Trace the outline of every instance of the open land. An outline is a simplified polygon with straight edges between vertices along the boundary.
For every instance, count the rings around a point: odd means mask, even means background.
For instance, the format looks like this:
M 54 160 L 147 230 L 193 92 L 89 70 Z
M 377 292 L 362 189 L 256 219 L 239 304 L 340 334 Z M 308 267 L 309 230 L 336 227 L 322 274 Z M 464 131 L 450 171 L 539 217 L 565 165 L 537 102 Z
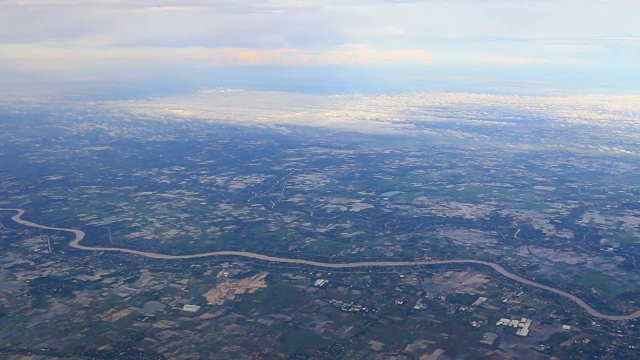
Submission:
M 633 122 L 621 123 L 614 129 L 565 123 L 532 115 L 480 110 L 473 116 L 493 119 L 476 124 L 472 137 L 430 137 L 424 134 L 459 134 L 470 125 L 453 122 L 415 123 L 423 131 L 420 137 L 317 131 L 288 125 L 276 128 L 228 125 L 200 120 L 154 120 L 125 116 L 95 104 L 91 109 L 19 107 L 2 114 L 0 125 L 0 208 L 15 210 L 0 212 L 0 354 L 7 359 L 192 359 L 196 358 L 417 359 L 511 358 L 542 359 L 633 359 L 640 344 L 640 268 L 640 193 L 637 186 L 639 144 Z M 447 114 L 447 108 L 424 109 Z M 509 127 L 498 123 L 509 115 Z
M 338 269 L 366 267 L 399 267 L 429 265 L 458 264 L 470 263 L 489 266 L 505 277 L 530 286 L 546 290 L 563 296 L 575 302 L 592 316 L 609 320 L 630 320 L 640 317 L 640 309 L 630 314 L 616 316 L 603 314 L 594 309 L 581 299 L 564 291 L 529 280 L 509 272 L 499 265 L 485 261 L 465 259 L 441 260 L 424 261 L 418 260 L 411 262 L 387 261 L 377 261 L 346 263 L 331 263 L 269 256 L 250 252 L 228 251 L 220 251 L 187 255 L 170 255 L 119 248 L 92 247 L 80 245 L 80 241 L 84 238 L 85 233 L 77 229 L 68 229 L 42 225 L 22 219 L 23 209 L 0 209 L 0 211 L 12 210 L 18 212 L 11 220 L 23 225 L 49 230 L 59 230 L 73 233 L 75 237 L 68 245 L 74 248 L 91 251 L 115 251 L 133 254 L 150 258 L 176 260 L 218 256 L 236 256 L 272 262 L 300 264 L 318 267 Z M 217 303 L 217 301 L 211 301 L 207 295 L 208 303 Z

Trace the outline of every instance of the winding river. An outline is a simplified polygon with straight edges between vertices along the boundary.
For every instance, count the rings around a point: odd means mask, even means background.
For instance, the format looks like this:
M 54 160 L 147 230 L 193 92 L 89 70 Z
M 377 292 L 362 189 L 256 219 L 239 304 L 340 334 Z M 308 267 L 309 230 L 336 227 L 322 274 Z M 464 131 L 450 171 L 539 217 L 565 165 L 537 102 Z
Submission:
M 569 299 L 579 305 L 589 314 L 598 318 L 617 321 L 635 319 L 640 317 L 640 309 L 626 315 L 609 315 L 601 313 L 576 296 L 559 289 L 532 281 L 510 272 L 498 264 L 480 260 L 466 259 L 422 261 L 386 261 L 339 263 L 329 263 L 307 260 L 268 256 L 256 253 L 239 251 L 219 251 L 186 255 L 169 255 L 123 248 L 111 247 L 101 247 L 85 246 L 80 244 L 86 235 L 82 230 L 54 227 L 31 222 L 22 218 L 26 210 L 21 209 L 8 209 L 0 208 L 0 211 L 13 211 L 18 212 L 10 219 L 15 222 L 26 226 L 48 230 L 53 230 L 73 233 L 75 237 L 69 244 L 73 248 L 90 251 L 107 251 L 128 253 L 151 258 L 172 260 L 183 259 L 190 259 L 220 256 L 236 256 L 272 262 L 300 264 L 324 268 L 333 268 L 338 269 L 364 267 L 412 267 L 424 265 L 457 264 L 476 264 L 490 267 L 505 277 L 529 286 L 545 290 L 562 296 Z

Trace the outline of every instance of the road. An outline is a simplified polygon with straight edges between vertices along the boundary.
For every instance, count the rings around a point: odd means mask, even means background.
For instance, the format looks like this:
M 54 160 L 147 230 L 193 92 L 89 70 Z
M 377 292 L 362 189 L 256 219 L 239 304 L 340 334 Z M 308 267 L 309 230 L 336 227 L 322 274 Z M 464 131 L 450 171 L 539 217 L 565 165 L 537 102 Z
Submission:
M 169 260 L 188 259 L 221 256 L 235 256 L 280 263 L 302 264 L 316 267 L 337 269 L 367 267 L 409 267 L 448 264 L 475 264 L 487 266 L 493 269 L 503 276 L 526 285 L 548 291 L 562 296 L 574 302 L 591 315 L 598 318 L 617 321 L 635 319 L 640 317 L 640 309 L 625 315 L 610 315 L 601 313 L 576 296 L 562 290 L 535 282 L 510 272 L 498 264 L 481 260 L 465 259 L 422 261 L 386 261 L 339 263 L 328 263 L 309 260 L 288 258 L 270 256 L 256 253 L 240 251 L 219 251 L 186 255 L 169 255 L 135 250 L 126 248 L 85 246 L 80 244 L 86 235 L 82 230 L 62 228 L 43 225 L 26 220 L 21 217 L 26 213 L 24 209 L 8 209 L 0 208 L 0 211 L 14 211 L 18 213 L 10 218 L 15 222 L 26 226 L 48 230 L 71 232 L 76 237 L 68 244 L 73 248 L 90 251 L 106 251 L 127 253 L 152 258 Z

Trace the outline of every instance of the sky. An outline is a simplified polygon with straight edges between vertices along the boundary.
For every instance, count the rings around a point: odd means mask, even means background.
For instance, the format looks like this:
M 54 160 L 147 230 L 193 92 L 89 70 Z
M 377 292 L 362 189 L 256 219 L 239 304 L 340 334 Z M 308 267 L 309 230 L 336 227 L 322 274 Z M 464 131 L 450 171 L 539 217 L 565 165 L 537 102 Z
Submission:
M 183 0 L 0 0 L 0 85 L 5 88 L 44 92 L 61 84 L 71 84 L 89 98 L 92 88 L 113 87 L 113 93 L 97 92 L 96 96 L 119 97 L 168 94 L 219 87 L 309 93 L 398 93 L 422 91 L 447 91 L 538 94 L 635 94 L 640 89 L 640 2 L 635 0 L 317 0 L 310 1 L 278 0 Z

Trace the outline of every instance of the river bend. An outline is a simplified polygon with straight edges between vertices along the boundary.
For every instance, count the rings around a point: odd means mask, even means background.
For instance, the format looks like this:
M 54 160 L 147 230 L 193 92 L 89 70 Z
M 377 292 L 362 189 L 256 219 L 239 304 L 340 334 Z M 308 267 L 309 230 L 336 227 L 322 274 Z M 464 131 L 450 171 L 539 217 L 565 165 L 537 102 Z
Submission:
M 15 222 L 26 226 L 48 230 L 64 231 L 74 234 L 74 238 L 68 245 L 74 248 L 89 251 L 106 251 L 127 253 L 151 258 L 171 260 L 184 259 L 190 259 L 220 256 L 235 256 L 261 260 L 270 262 L 300 264 L 324 268 L 333 268 L 337 269 L 365 267 L 410 267 L 430 265 L 453 264 L 476 264 L 490 267 L 505 277 L 529 286 L 545 290 L 562 296 L 574 302 L 582 308 L 590 315 L 602 319 L 618 321 L 635 319 L 640 317 L 640 309 L 625 315 L 607 315 L 596 310 L 581 299 L 574 295 L 559 289 L 532 281 L 510 272 L 498 264 L 481 260 L 465 259 L 422 261 L 384 261 L 341 263 L 329 263 L 300 259 L 277 257 L 242 251 L 218 251 L 186 255 L 172 255 L 141 251 L 126 248 L 108 247 L 97 247 L 81 245 L 80 243 L 86 235 L 82 230 L 54 227 L 31 222 L 22 218 L 25 213 L 24 209 L 10 209 L 0 208 L 0 211 L 13 211 L 18 212 L 10 219 Z

